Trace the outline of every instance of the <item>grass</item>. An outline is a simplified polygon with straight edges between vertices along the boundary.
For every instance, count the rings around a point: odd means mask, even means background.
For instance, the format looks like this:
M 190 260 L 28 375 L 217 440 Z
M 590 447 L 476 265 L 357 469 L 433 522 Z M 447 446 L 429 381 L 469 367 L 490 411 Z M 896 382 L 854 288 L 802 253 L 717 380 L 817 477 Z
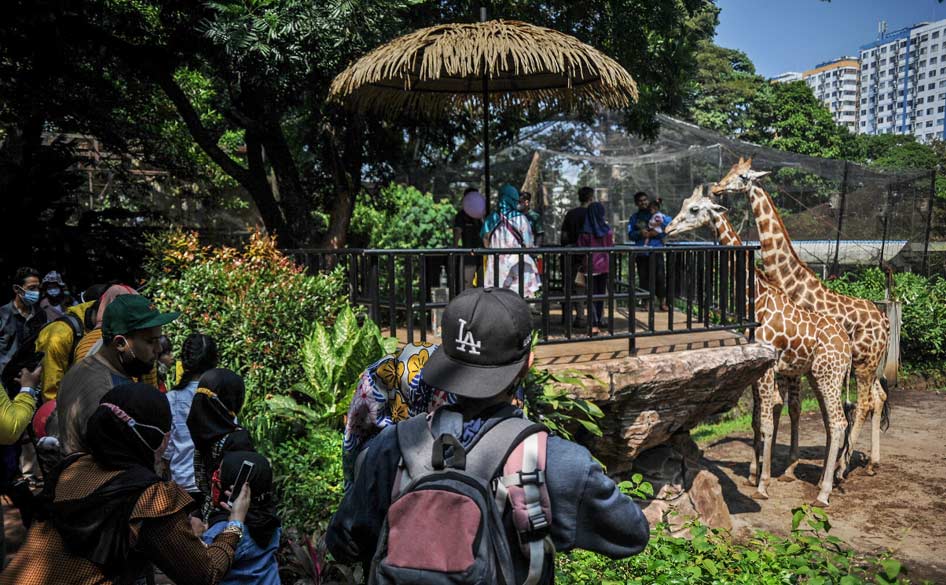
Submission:
M 704 446 L 731 434 L 746 431 L 751 431 L 751 413 L 741 415 L 714 423 L 697 425 L 691 432 L 691 436 L 698 445 Z M 802 399 L 801 412 L 816 412 L 820 410 L 818 400 L 812 397 Z M 786 404 L 782 411 L 782 417 L 788 417 L 788 409 Z

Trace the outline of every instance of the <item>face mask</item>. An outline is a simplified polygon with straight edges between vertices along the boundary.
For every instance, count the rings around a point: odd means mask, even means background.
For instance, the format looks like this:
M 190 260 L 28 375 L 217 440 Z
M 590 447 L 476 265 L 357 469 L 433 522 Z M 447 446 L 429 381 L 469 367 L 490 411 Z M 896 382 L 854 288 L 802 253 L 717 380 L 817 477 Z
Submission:
M 167 375 L 169 369 L 167 365 L 159 361 L 157 364 L 157 370 L 160 375 L 163 376 Z
M 47 290 L 47 296 L 51 298 L 58 298 L 62 296 L 62 290 L 59 288 L 51 288 Z
M 36 303 L 40 300 L 40 292 L 37 290 L 23 290 L 21 298 L 28 305 L 32 305 Z
M 124 372 L 130 377 L 139 378 L 152 370 L 153 366 L 153 362 L 146 362 L 137 358 L 133 350 L 129 341 L 125 338 L 125 344 L 131 357 L 127 359 L 124 352 L 119 352 L 118 357 Z

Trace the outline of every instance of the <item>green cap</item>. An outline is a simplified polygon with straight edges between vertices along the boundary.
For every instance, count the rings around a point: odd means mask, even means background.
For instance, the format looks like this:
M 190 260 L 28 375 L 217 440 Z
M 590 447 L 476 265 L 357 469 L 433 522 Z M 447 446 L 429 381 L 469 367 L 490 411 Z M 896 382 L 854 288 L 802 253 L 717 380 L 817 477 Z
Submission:
M 176 319 L 181 314 L 177 312 L 163 313 L 157 310 L 152 302 L 144 296 L 133 294 L 125 294 L 114 298 L 106 308 L 103 317 L 102 329 L 106 337 L 127 334 L 137 331 L 167 324 Z

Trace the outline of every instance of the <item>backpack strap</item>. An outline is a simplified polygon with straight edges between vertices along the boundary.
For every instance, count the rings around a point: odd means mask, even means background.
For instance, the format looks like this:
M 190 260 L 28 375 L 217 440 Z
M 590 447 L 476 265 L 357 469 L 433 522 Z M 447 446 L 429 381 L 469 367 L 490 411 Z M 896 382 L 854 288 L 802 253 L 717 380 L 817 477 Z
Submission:
M 524 585 L 537 585 L 542 575 L 546 553 L 555 552 L 549 535 L 552 518 L 549 494 L 545 476 L 548 432 L 544 426 L 519 417 L 512 417 L 504 419 L 487 429 L 467 455 L 467 471 L 482 477 L 493 478 L 496 507 L 503 513 L 508 502 L 514 527 L 516 528 L 521 550 L 529 561 L 529 571 Z M 502 475 L 498 477 L 497 460 L 502 462 Z
M 72 331 L 73 336 L 72 347 L 69 354 L 70 363 L 73 360 L 76 348 L 85 331 L 83 321 L 73 314 L 67 313 L 56 320 L 64 322 L 68 324 Z

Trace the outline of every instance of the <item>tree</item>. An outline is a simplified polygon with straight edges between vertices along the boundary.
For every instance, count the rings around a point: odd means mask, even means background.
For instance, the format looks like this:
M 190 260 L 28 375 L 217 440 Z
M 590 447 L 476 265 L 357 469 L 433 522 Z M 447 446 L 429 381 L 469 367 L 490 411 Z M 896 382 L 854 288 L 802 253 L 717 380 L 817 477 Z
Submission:
M 355 199 L 366 178 L 384 185 L 407 161 L 432 166 L 445 157 L 474 155 L 480 129 L 467 117 L 427 126 L 388 123 L 354 115 L 326 101 L 329 83 L 344 66 L 381 42 L 420 26 L 478 18 L 474 5 L 468 1 L 376 0 L 224 0 L 196 2 L 191 0 L 16 0 L 10 17 L 0 27 L 0 43 L 13 81 L 31 80 L 30 102 L 22 104 L 46 127 L 87 132 L 108 141 L 109 146 L 213 185 L 213 181 L 237 183 L 253 198 L 266 225 L 287 248 L 314 243 L 343 246 Z M 689 80 L 696 43 L 712 35 L 717 9 L 707 0 L 634 0 L 585 2 L 506 0 L 492 3 L 491 17 L 520 18 L 572 34 L 614 56 L 630 70 L 640 84 L 641 102 L 630 110 L 625 122 L 632 131 L 654 134 L 656 112 L 676 112 L 682 108 L 681 87 Z M 497 141 L 511 140 L 519 128 L 536 120 L 533 114 L 503 113 L 497 120 Z M 0 86 L 3 96 L 14 93 L 13 83 Z
M 755 122 L 752 116 L 752 106 L 766 82 L 762 76 L 756 74 L 754 65 L 744 52 L 721 47 L 707 40 L 700 42 L 696 55 L 697 73 L 693 80 L 687 100 L 686 119 L 702 127 L 719 132 L 731 137 L 737 137 L 753 130 Z

